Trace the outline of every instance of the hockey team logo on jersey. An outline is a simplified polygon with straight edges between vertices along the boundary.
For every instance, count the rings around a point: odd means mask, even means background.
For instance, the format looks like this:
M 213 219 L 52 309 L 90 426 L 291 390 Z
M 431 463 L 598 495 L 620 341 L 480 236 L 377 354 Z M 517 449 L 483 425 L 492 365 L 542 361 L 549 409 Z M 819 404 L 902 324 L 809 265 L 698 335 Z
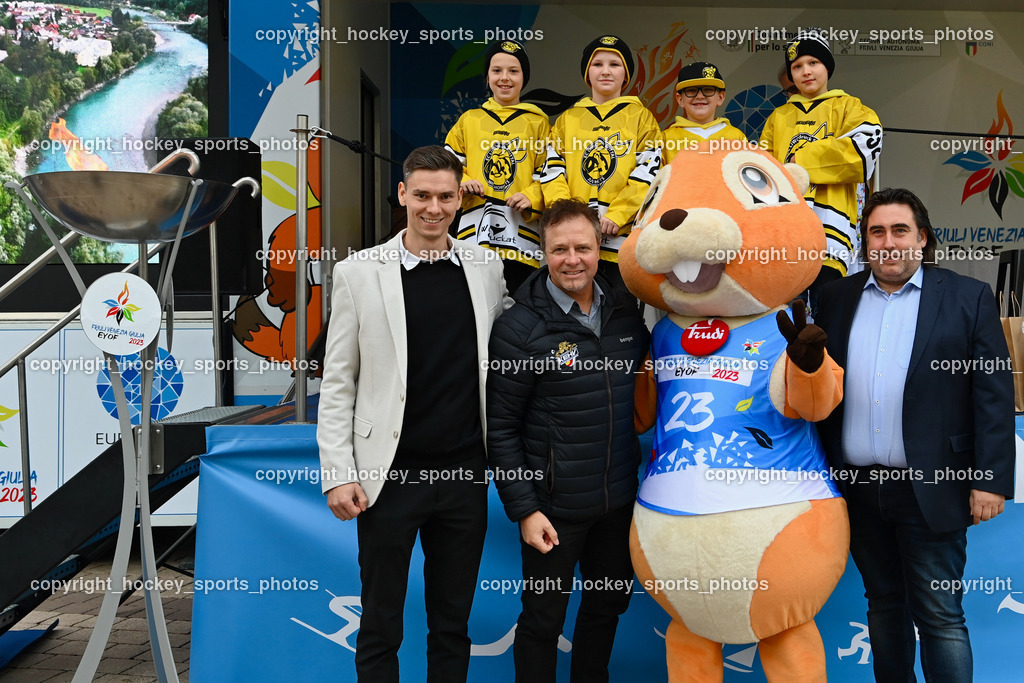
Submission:
M 631 141 L 620 141 L 620 133 L 616 133 L 608 138 L 600 137 L 593 141 L 588 143 L 581 160 L 581 173 L 585 181 L 592 186 L 600 187 L 615 174 L 617 163 L 617 158 L 627 153 L 632 145 Z
M 827 122 L 822 122 L 820 126 L 812 133 L 800 132 L 793 136 L 789 143 L 786 156 L 787 162 L 792 160 L 792 155 L 801 148 L 804 144 L 817 141 L 829 137 L 827 126 Z M 808 191 L 809 194 L 816 185 L 812 184 Z
M 526 152 L 517 152 L 519 145 L 519 138 L 508 141 L 498 141 L 493 144 L 486 154 L 482 163 L 483 175 L 490 187 L 497 192 L 503 192 L 509 188 L 515 179 L 517 164 L 525 159 Z
M 564 341 L 560 343 L 557 351 L 552 351 L 552 355 L 554 356 L 559 368 L 571 368 L 579 355 L 578 345 L 574 343 Z

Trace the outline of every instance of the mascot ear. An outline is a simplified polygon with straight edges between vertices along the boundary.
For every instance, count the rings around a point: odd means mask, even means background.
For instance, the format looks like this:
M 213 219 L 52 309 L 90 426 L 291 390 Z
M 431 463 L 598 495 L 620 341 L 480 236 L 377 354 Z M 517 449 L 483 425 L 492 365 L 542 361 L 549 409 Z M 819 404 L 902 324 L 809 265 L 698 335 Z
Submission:
M 810 184 L 808 172 L 802 167 L 794 163 L 785 163 L 784 167 L 794 179 L 796 183 L 796 188 L 799 192 L 802 195 L 806 193 Z

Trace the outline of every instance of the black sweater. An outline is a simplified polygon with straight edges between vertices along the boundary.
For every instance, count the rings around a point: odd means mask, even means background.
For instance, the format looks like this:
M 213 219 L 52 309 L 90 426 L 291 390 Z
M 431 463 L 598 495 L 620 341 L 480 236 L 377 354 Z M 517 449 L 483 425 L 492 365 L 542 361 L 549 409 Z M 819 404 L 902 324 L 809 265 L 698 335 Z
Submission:
M 474 345 L 467 345 L 464 340 L 476 338 L 474 311 L 463 268 L 444 258 L 434 263 L 422 263 L 411 270 L 401 269 L 407 328 L 408 387 L 403 425 L 394 466 L 437 467 L 459 462 L 482 453 L 483 443 L 479 398 L 479 362 Z

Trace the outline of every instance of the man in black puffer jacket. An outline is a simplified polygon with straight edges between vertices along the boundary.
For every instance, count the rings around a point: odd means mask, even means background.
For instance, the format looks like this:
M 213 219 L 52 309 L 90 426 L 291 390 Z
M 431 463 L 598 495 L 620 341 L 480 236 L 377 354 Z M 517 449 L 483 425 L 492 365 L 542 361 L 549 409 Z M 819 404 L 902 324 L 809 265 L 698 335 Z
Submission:
M 634 300 L 626 298 L 596 276 L 601 231 L 596 213 L 580 201 L 560 199 L 545 211 L 541 224 L 541 242 L 547 265 L 529 278 L 515 294 L 516 304 L 495 322 L 490 342 L 490 368 L 487 384 L 488 461 L 508 518 L 520 525 L 524 576 L 523 607 L 515 635 L 514 654 L 517 681 L 554 681 L 558 639 L 562 629 L 577 563 L 583 579 L 582 598 L 573 638 L 572 681 L 608 681 L 607 668 L 618 619 L 628 606 L 633 578 L 628 542 L 640 455 L 633 420 L 634 373 L 640 371 L 650 342 Z

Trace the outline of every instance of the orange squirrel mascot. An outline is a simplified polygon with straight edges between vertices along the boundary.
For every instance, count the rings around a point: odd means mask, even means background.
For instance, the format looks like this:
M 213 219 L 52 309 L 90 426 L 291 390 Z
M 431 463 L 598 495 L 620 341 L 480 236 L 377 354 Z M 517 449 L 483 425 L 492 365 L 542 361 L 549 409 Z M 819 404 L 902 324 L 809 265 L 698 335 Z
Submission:
M 793 164 L 781 165 L 767 153 L 745 142 L 713 141 L 694 151 L 682 151 L 656 177 L 618 261 L 628 288 L 645 303 L 669 312 L 652 331 L 652 356 L 637 386 L 637 427 L 647 429 L 657 420 L 654 448 L 638 494 L 630 536 L 634 568 L 644 587 L 672 617 L 665 639 L 670 682 L 723 680 L 722 643 L 757 643 L 768 681 L 826 681 L 825 649 L 813 620 L 842 576 L 848 552 L 849 530 L 846 506 L 832 482 L 813 423 L 826 417 L 842 399 L 842 371 L 825 351 L 825 333 L 807 320 L 802 303 L 787 305 L 816 278 L 825 246 L 823 226 L 802 198 L 809 182 L 806 171 Z

